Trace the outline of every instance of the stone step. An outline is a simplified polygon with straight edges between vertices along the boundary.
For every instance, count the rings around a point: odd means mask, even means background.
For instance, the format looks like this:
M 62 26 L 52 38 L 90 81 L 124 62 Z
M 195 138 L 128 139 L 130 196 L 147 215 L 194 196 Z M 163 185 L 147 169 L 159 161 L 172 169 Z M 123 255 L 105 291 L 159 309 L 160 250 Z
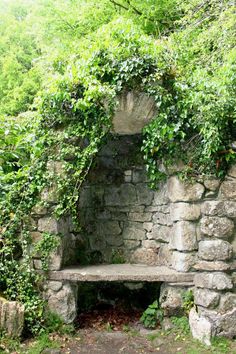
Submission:
M 68 267 L 59 271 L 50 271 L 48 277 L 49 280 L 80 282 L 119 281 L 153 282 L 184 283 L 191 283 L 195 273 L 192 272 L 188 273 L 182 273 L 164 266 L 152 266 L 140 264 L 100 264 L 102 265 L 80 266 L 74 266 Z

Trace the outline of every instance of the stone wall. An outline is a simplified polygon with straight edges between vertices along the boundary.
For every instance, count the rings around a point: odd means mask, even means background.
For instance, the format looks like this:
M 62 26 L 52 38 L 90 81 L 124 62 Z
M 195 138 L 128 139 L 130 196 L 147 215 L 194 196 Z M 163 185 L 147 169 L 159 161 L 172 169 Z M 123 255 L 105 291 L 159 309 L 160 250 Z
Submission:
M 82 228 L 79 234 L 74 231 L 70 218 L 56 220 L 51 214 L 57 202 L 56 192 L 53 186 L 42 194 L 42 199 L 47 201 L 47 208 L 35 208 L 33 215 L 32 237 L 35 241 L 41 238 L 43 232 L 60 233 L 60 245 L 52 257 L 50 269 L 59 270 L 66 264 L 131 262 L 167 266 L 181 272 L 196 271 L 194 282 L 195 309 L 190 312 L 190 323 L 193 335 L 208 344 L 212 335 L 224 335 L 232 337 L 236 335 L 236 167 L 231 168 L 223 182 L 215 179 L 197 181 L 193 183 L 182 182 L 175 176 L 170 177 L 167 182 L 160 185 L 158 191 L 153 191 L 148 188 L 147 178 L 140 152 L 140 136 L 119 136 L 111 138 L 100 152 L 88 177 L 81 190 L 78 216 Z M 174 287 L 177 292 L 177 302 L 181 301 L 179 284 L 166 284 L 163 290 L 167 295 L 169 307 Z M 63 173 L 62 162 L 51 162 L 48 167 L 56 174 Z M 41 268 L 40 255 L 35 260 L 35 268 Z M 53 304 L 54 289 L 50 294 L 50 300 Z M 65 284 L 62 289 L 68 291 L 69 285 Z
M 169 262 L 166 256 L 172 222 L 170 218 L 170 210 L 167 195 L 167 186 L 163 185 L 160 191 L 154 192 L 148 188 L 147 177 L 140 153 L 140 137 L 135 137 L 126 136 L 114 138 L 102 149 L 95 163 L 95 167 L 91 172 L 81 191 L 79 213 L 79 218 L 82 228 L 81 236 L 84 241 L 84 245 L 88 259 L 92 262 L 128 262 L 154 264 L 164 264 Z

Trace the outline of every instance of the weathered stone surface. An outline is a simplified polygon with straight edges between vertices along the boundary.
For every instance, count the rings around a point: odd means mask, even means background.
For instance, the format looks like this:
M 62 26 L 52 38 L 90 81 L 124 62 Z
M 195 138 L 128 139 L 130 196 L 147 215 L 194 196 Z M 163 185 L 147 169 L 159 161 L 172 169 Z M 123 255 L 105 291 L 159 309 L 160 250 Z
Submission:
M 152 203 L 154 192 L 152 190 L 148 189 L 146 184 L 142 183 L 140 183 L 136 185 L 137 195 L 137 200 L 138 204 L 150 205 Z
M 232 338 L 236 336 L 236 308 L 233 309 L 233 310 L 226 313 L 222 315 L 219 315 L 215 324 L 216 330 L 216 335 L 221 336 Z
M 196 232 L 196 226 L 194 223 L 186 221 L 181 221 L 176 223 L 175 223 L 171 232 L 170 244 L 170 248 L 175 249 L 181 251 L 191 251 L 197 249 L 198 245 L 197 243 Z
M 214 272 L 216 273 L 199 273 L 195 275 L 194 279 L 194 283 L 196 287 L 212 289 L 221 290 L 233 289 L 233 283 L 231 277 L 227 275 L 224 273 L 218 272 Z
M 45 232 L 57 234 L 59 231 L 59 226 L 58 222 L 55 218 L 51 217 L 43 217 L 45 218 L 40 218 L 38 221 L 38 230 L 42 232 Z
M 232 177 L 236 178 L 236 165 L 232 165 L 228 172 L 228 174 L 231 178 Z
M 145 168 L 141 168 L 143 169 L 136 169 L 132 171 L 132 182 L 136 184 L 137 183 L 148 182 L 147 172 L 146 172 Z
M 236 202 L 232 201 L 224 201 L 224 208 L 225 216 L 232 217 L 232 218 L 236 218 Z
M 153 98 L 144 93 L 133 91 L 125 92 L 120 95 L 118 99 L 119 104 L 116 110 L 115 114 L 113 118 L 113 131 L 120 135 L 129 135 L 141 133 L 144 127 L 154 116 L 156 112 L 155 102 Z
M 172 257 L 172 267 L 178 271 L 181 272 L 188 272 L 193 266 L 196 262 L 196 254 L 194 253 L 186 253 L 175 251 L 174 250 Z
M 207 319 L 203 317 L 200 316 L 197 312 L 195 308 L 190 309 L 189 318 L 189 322 L 191 331 L 193 338 L 194 338 L 200 341 L 206 345 L 211 345 L 211 338 L 213 330 L 211 322 Z
M 161 285 L 160 296 L 160 300 L 159 298 L 161 308 L 165 311 L 164 312 L 165 316 L 172 316 L 181 314 L 183 311 L 183 293 L 188 289 L 180 287 L 172 286 L 171 286 L 167 284 L 163 284 Z
M 222 201 L 217 201 L 213 200 L 215 201 L 206 201 L 202 204 L 201 208 L 201 212 L 205 215 L 214 216 L 225 216 L 224 206 L 224 202 Z
M 55 292 L 49 289 L 46 293 L 45 295 L 47 300 L 48 308 L 53 312 L 60 316 L 60 318 L 65 322 L 63 323 L 69 324 L 73 322 L 76 317 L 77 313 L 77 286 L 73 284 L 73 285 L 69 283 L 65 283 L 61 289 L 55 293 Z
M 140 246 L 141 242 L 140 240 L 124 240 L 124 245 L 126 250 L 131 250 L 135 249 Z
M 15 301 L 8 301 L 0 296 L 0 330 L 4 332 L 9 336 L 14 338 L 15 337 L 20 337 L 22 333 L 24 325 L 24 306 L 21 304 Z
M 105 240 L 107 244 L 113 246 L 118 246 L 116 247 L 122 246 L 124 242 L 122 236 L 117 234 L 109 234 L 111 235 L 106 235 Z
M 232 235 L 234 227 L 234 225 L 233 221 L 225 217 L 203 217 L 200 222 L 200 227 L 201 233 L 208 236 L 212 236 L 220 238 L 227 238 Z
M 200 206 L 195 204 L 183 203 L 175 203 L 170 205 L 170 214 L 172 221 L 178 221 L 183 220 L 190 221 L 194 221 L 200 218 Z
M 236 199 L 236 180 L 226 180 L 221 184 L 220 191 L 219 195 L 221 199 Z
M 129 220 L 133 221 L 148 222 L 152 220 L 152 213 L 143 212 L 141 213 L 134 212 L 130 212 L 128 218 Z
M 198 270 L 207 271 L 226 271 L 230 269 L 231 268 L 231 264 L 230 264 L 220 261 L 211 262 L 207 261 L 199 261 L 194 265 L 194 269 Z
M 172 224 L 173 224 L 169 213 L 157 212 L 156 211 L 153 215 L 152 221 L 156 224 L 156 223 L 159 224 L 168 226 L 172 226 Z
M 146 231 L 150 232 L 151 231 L 153 227 L 153 223 L 151 222 L 145 222 L 143 223 L 143 227 Z
M 153 240 L 165 242 L 169 242 L 171 229 L 170 227 L 156 224 L 157 225 L 154 225 L 151 232 L 147 233 L 147 238 L 151 240 L 153 239 Z
M 64 161 L 57 161 L 51 160 L 47 162 L 47 169 L 49 173 L 54 175 L 65 176 Z
M 45 290 L 48 291 L 46 290 L 51 290 L 55 292 L 57 292 L 62 288 L 63 284 L 62 282 L 58 281 L 47 281 L 45 285 Z
M 173 251 L 171 250 L 170 249 L 168 244 L 164 244 L 159 247 L 158 257 L 157 264 L 160 266 L 171 266 L 172 264 L 172 257 Z
M 211 191 L 215 191 L 219 188 L 220 184 L 220 181 L 216 179 L 208 179 L 210 180 L 205 180 L 204 182 L 204 186 Z
M 220 294 L 216 292 L 209 290 L 205 289 L 195 288 L 194 291 L 194 301 L 196 305 L 199 305 L 208 308 L 215 308 L 219 303 L 220 298 Z
M 120 222 L 114 221 L 104 221 L 96 224 L 96 228 L 97 232 L 99 232 L 100 235 L 104 235 L 104 237 L 107 235 L 118 235 L 121 233 L 121 229 L 119 223 Z
M 205 190 L 204 186 L 203 185 L 199 183 L 191 184 L 184 183 L 179 180 L 176 176 L 174 176 L 168 179 L 168 196 L 171 202 L 186 201 L 184 202 L 196 201 L 200 200 L 202 197 Z
M 136 188 L 131 184 L 123 184 L 119 187 L 112 186 L 106 188 L 104 197 L 105 201 L 105 205 L 110 206 L 126 206 L 135 204 L 137 200 L 136 192 Z
M 57 203 L 58 199 L 57 187 L 54 182 L 54 184 L 51 186 L 46 188 L 45 187 L 41 193 L 41 199 L 43 202 L 52 203 Z
M 161 205 L 165 205 L 168 204 L 169 200 L 168 194 L 167 187 L 166 183 L 162 183 L 157 187 L 159 187 L 158 191 L 156 191 L 154 192 L 154 196 L 152 204 L 155 206 Z
M 203 214 L 211 216 L 225 216 L 229 217 L 234 218 L 236 217 L 236 202 L 232 201 L 224 201 L 220 200 L 222 201 L 207 201 L 202 204 L 201 210 Z
M 231 258 L 232 256 L 232 250 L 233 252 L 232 246 L 229 242 L 221 240 L 208 240 L 204 241 L 200 241 L 199 244 L 199 251 L 198 253 L 199 257 L 205 260 L 214 261 L 227 260 Z
M 146 231 L 142 228 L 142 224 L 138 223 L 128 223 L 128 225 L 125 225 L 122 236 L 123 239 L 128 240 L 142 240 L 146 239 Z
M 221 313 L 224 313 L 236 309 L 236 294 L 234 293 L 228 293 L 224 295 L 221 295 L 220 304 L 219 309 Z
M 145 248 L 149 248 L 153 249 L 157 251 L 160 247 L 161 244 L 159 244 L 161 243 L 154 240 L 143 240 L 142 242 L 142 246 Z
M 194 273 L 179 273 L 174 270 L 164 266 L 151 266 L 140 264 L 110 264 L 108 265 L 101 265 L 78 267 L 68 267 L 60 271 L 53 271 L 49 272 L 48 277 L 51 280 L 59 280 L 57 281 L 67 280 L 72 282 L 76 282 L 81 281 L 81 282 L 94 281 L 138 281 L 142 282 L 145 281 L 149 282 L 158 281 L 178 283 L 184 282 L 184 283 L 193 281 Z
M 156 265 L 157 263 L 158 256 L 157 254 L 157 250 L 156 250 L 152 248 L 137 248 L 139 249 L 135 250 L 131 257 L 131 262 L 133 263 L 137 263 L 151 265 Z
M 35 215 L 41 216 L 42 215 L 46 215 L 48 210 L 47 209 L 47 208 L 42 205 L 39 203 L 40 204 L 36 204 L 32 209 L 32 214 Z

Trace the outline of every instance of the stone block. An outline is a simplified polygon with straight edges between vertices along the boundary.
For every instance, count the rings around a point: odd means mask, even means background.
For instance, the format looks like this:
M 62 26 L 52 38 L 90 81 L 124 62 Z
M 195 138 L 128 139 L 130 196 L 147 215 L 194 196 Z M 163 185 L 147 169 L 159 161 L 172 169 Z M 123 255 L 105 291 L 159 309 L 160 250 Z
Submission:
M 189 322 L 191 331 L 193 338 L 198 340 L 202 342 L 204 344 L 210 346 L 211 344 L 211 337 L 213 333 L 213 328 L 211 322 L 206 318 L 200 316 L 197 312 L 195 308 L 190 309 L 189 318 Z
M 200 230 L 203 235 L 205 235 L 220 238 L 227 238 L 232 235 L 234 229 L 234 225 L 233 221 L 225 217 L 208 217 L 206 216 L 201 219 L 200 224 Z
M 122 237 L 125 240 L 142 240 L 146 239 L 146 232 L 139 223 L 130 223 L 126 226 L 124 226 Z
M 220 298 L 220 294 L 216 292 L 206 289 L 195 288 L 194 291 L 194 302 L 197 306 L 198 305 L 208 308 L 214 308 L 219 304 Z
M 189 251 L 196 250 L 198 247 L 197 239 L 196 234 L 196 226 L 194 223 L 186 221 L 179 221 L 173 225 L 173 228 L 171 233 L 170 242 L 170 247 L 171 249 L 175 249 L 179 251 Z
M 196 262 L 196 253 L 186 253 L 175 251 L 174 250 L 172 257 L 172 268 L 173 268 L 180 272 L 187 272 L 192 269 L 194 265 Z
M 65 177 L 66 175 L 64 167 L 64 161 L 57 161 L 51 160 L 47 162 L 47 169 L 49 173 L 54 175 L 57 176 Z
M 220 180 L 214 179 L 208 179 L 210 180 L 205 180 L 204 183 L 205 188 L 211 191 L 215 191 L 219 188 L 220 184 Z
M 158 224 L 169 226 L 173 226 L 171 225 L 173 224 L 169 213 L 157 212 L 155 212 L 152 219 L 153 223 Z
M 59 281 L 47 281 L 44 287 L 46 291 L 50 291 L 50 290 L 54 292 L 57 292 L 62 289 L 63 283 Z
M 227 260 L 231 258 L 232 256 L 232 250 L 233 252 L 232 246 L 229 242 L 221 240 L 207 240 L 205 241 L 200 241 L 199 244 L 199 249 L 198 256 L 204 260 L 213 261 Z
M 199 273 L 195 275 L 194 279 L 194 283 L 196 287 L 211 289 L 221 290 L 225 290 L 232 289 L 233 287 L 233 283 L 231 277 L 224 273 L 220 272 L 215 272 L 213 273 Z
M 158 187 L 158 190 L 154 192 L 154 196 L 153 200 L 152 205 L 157 206 L 161 205 L 165 205 L 169 203 L 169 200 L 167 188 L 167 184 L 165 183 L 160 183 Z
M 149 248 L 151 249 L 142 248 L 138 248 L 131 256 L 131 262 L 134 263 L 138 263 L 150 265 L 156 265 L 157 263 L 158 255 L 156 250 Z
M 16 338 L 20 337 L 22 333 L 24 326 L 24 316 L 25 310 L 23 305 L 18 302 L 14 301 L 9 301 L 4 298 L 0 297 L 0 330 L 6 333 L 9 337 Z
M 40 218 L 38 221 L 38 230 L 41 232 L 46 232 L 54 234 L 60 233 L 58 220 L 52 217 L 43 217 L 45 218 Z
M 135 169 L 137 170 L 133 170 L 132 177 L 132 181 L 135 185 L 137 183 L 148 182 L 148 178 L 147 173 L 145 169 Z
M 134 212 L 130 212 L 128 216 L 128 220 L 132 221 L 147 222 L 148 222 L 152 220 L 152 213 L 143 212 L 141 213 Z
M 202 214 L 212 216 L 225 216 L 224 203 L 223 201 L 206 201 L 202 204 L 201 209 Z
M 234 293 L 227 293 L 223 295 L 221 295 L 221 296 L 219 309 L 220 313 L 226 313 L 226 312 L 234 310 L 236 307 L 236 294 Z
M 200 261 L 200 260 L 194 265 L 194 269 L 196 270 L 207 271 L 226 271 L 230 269 L 231 265 L 227 263 L 220 261 Z
M 169 245 L 167 244 L 162 244 L 159 249 L 157 261 L 157 265 L 164 266 L 168 266 L 168 267 L 172 265 L 172 257 L 173 251 L 169 249 Z
M 150 232 L 151 231 L 153 227 L 153 223 L 151 222 L 145 222 L 143 223 L 143 227 L 146 231 Z
M 236 165 L 232 165 L 229 170 L 227 174 L 231 177 L 236 178 Z
M 160 243 L 154 240 L 143 240 L 142 242 L 142 246 L 145 248 L 150 249 L 148 248 L 158 251 L 161 245 Z
M 161 285 L 160 294 L 160 300 L 159 298 L 161 308 L 164 310 L 164 315 L 169 317 L 178 315 L 183 314 L 183 295 L 187 288 L 181 287 L 170 286 L 169 284 L 165 283 Z
M 202 204 L 201 210 L 203 214 L 211 216 L 226 216 L 232 218 L 236 218 L 236 202 L 234 201 L 224 201 L 220 200 L 222 201 L 207 201 Z
M 35 205 L 32 209 L 32 214 L 35 215 L 39 216 L 44 215 L 48 214 L 47 213 L 47 208 L 39 203 Z
M 65 283 L 62 288 L 58 291 L 54 291 L 50 288 L 45 294 L 45 299 L 46 297 L 48 307 L 51 312 L 55 313 L 62 319 L 64 323 L 68 324 L 72 323 L 75 319 L 77 315 L 77 286 L 73 284 L 69 283 Z
M 171 229 L 170 227 L 156 224 L 157 225 L 154 225 L 151 232 L 147 233 L 147 238 L 151 240 L 161 241 L 162 242 L 167 242 L 168 244 L 170 237 Z
M 205 190 L 204 186 L 202 184 L 198 183 L 191 184 L 182 182 L 175 176 L 172 176 L 168 181 L 168 196 L 171 202 L 176 202 L 181 201 L 186 202 L 197 201 L 201 199 Z
M 58 198 L 59 198 L 57 186 L 54 182 L 52 186 L 44 188 L 41 193 L 41 199 L 43 202 L 52 203 L 54 204 L 58 202 Z
M 215 325 L 216 329 L 216 335 L 225 337 L 232 338 L 236 337 L 236 307 L 233 309 L 224 314 L 220 315 L 218 315 L 214 325 Z
M 154 99 L 145 93 L 142 93 L 134 91 L 124 92 L 117 98 L 119 103 L 114 115 L 113 120 L 113 130 L 116 134 L 123 135 L 128 135 L 137 134 L 141 133 L 144 127 L 155 115 L 156 111 L 156 107 Z
M 111 187 L 106 187 L 104 197 L 105 205 L 108 206 L 122 206 L 120 207 L 136 204 L 137 200 L 136 189 L 134 185 L 126 183 L 128 184 L 123 184 L 118 187 L 110 186 Z
M 183 203 L 175 203 L 170 205 L 170 216 L 172 221 L 178 221 L 183 220 L 190 221 L 194 221 L 199 219 L 201 213 L 200 209 L 200 205 L 195 204 Z
M 124 246 L 126 251 L 129 250 L 133 250 L 140 246 L 141 242 L 140 240 L 124 240 Z
M 111 246 L 118 246 L 116 247 L 122 246 L 124 242 L 122 236 L 120 235 L 115 234 L 117 235 L 111 234 L 110 235 L 106 235 L 105 239 L 107 244 Z
M 224 210 L 225 216 L 227 216 L 232 218 L 236 218 L 236 202 L 232 201 L 224 201 Z
M 118 221 L 105 221 L 97 223 L 95 227 L 96 227 L 97 233 L 100 235 L 104 235 L 105 238 L 107 234 L 108 235 L 118 235 L 121 233 L 121 229 Z
M 236 198 L 236 180 L 226 180 L 222 182 L 219 192 L 219 197 L 222 199 L 230 199 L 235 200 Z
M 142 183 L 136 185 L 137 196 L 137 200 L 138 204 L 142 204 L 147 206 L 151 204 L 153 199 L 154 192 L 150 189 L 148 188 L 146 184 Z

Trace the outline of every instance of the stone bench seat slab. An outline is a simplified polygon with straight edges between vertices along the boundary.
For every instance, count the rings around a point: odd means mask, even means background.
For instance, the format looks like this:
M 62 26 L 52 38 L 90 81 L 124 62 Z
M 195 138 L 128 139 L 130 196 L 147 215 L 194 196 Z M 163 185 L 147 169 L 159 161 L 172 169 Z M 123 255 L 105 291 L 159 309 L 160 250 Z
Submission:
M 48 277 L 50 280 L 80 282 L 96 282 L 105 281 L 110 282 L 114 281 L 145 282 L 163 282 L 180 283 L 178 282 L 187 283 L 192 282 L 195 273 L 181 273 L 164 266 L 151 266 L 140 264 L 98 264 L 100 265 L 82 266 L 71 266 L 59 271 L 50 271 Z

